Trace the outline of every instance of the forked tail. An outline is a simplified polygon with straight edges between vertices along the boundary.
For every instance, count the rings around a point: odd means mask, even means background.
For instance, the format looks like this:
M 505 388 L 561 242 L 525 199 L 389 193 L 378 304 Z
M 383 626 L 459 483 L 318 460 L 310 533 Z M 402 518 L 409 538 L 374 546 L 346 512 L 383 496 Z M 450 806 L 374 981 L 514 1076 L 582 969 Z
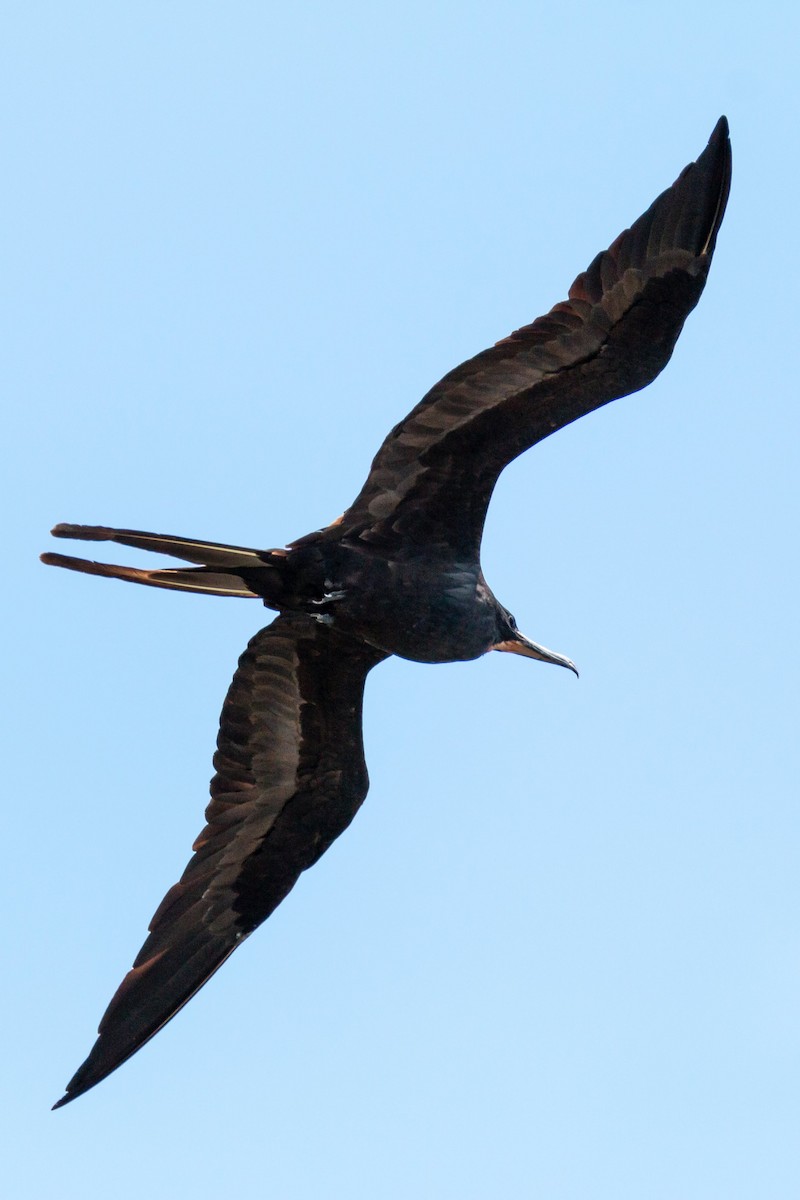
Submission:
M 108 541 L 140 549 L 157 552 L 199 565 L 193 568 L 139 569 L 97 562 L 55 553 L 41 554 L 41 562 L 85 573 L 119 579 L 146 585 L 212 595 L 263 598 L 249 587 L 240 573 L 268 567 L 281 552 L 265 551 L 131 530 L 61 523 L 51 530 L 53 536 L 89 541 Z

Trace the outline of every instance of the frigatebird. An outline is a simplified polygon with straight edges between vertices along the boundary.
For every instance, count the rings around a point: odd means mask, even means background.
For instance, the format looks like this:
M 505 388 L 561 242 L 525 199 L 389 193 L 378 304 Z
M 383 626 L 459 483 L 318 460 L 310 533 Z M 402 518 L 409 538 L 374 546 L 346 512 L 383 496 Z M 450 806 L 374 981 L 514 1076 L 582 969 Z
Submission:
M 123 529 L 60 523 L 51 531 L 57 537 L 110 542 L 169 555 L 194 566 L 151 570 L 127 568 L 49 553 L 41 557 L 48 564 L 162 588 L 260 599 L 279 616 L 253 638 L 240 659 L 222 711 L 205 825 L 181 878 L 166 894 L 150 923 L 149 935 L 103 1016 L 95 1045 L 68 1085 L 59 1107 L 96 1085 L 162 1028 L 273 910 L 353 819 L 368 790 L 360 721 L 366 674 L 390 654 L 425 663 L 473 660 L 494 648 L 576 670 L 572 661 L 525 637 L 488 587 L 479 564 L 482 529 L 493 488 L 503 468 L 528 448 L 583 415 L 650 383 L 668 362 L 684 322 L 703 291 L 729 191 L 732 162 L 727 122 L 722 117 L 701 156 L 573 282 L 565 302 L 448 373 L 387 436 L 354 503 L 335 522 L 280 549 L 259 550 Z

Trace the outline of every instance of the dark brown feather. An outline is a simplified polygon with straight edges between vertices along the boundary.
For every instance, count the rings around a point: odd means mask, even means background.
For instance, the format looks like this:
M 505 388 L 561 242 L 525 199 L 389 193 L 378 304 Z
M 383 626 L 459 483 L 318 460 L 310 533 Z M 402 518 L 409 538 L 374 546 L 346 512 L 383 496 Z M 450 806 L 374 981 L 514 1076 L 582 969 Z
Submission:
M 103 563 L 47 551 L 39 557 L 44 564 L 57 566 L 81 573 L 142 584 L 147 586 L 207 595 L 227 596 L 243 598 L 258 598 L 258 594 L 250 589 L 239 575 L 202 567 L 180 569 L 168 568 L 159 570 L 135 568 Z
M 362 491 L 336 526 L 295 544 L 319 537 L 356 538 L 383 545 L 438 544 L 460 553 L 477 554 L 489 499 L 500 472 L 515 457 L 556 430 L 616 398 L 646 386 L 667 364 L 685 319 L 702 293 L 730 187 L 731 159 L 727 122 L 721 117 L 705 150 L 628 230 L 624 231 L 572 284 L 567 301 L 447 374 L 388 436 L 376 456 Z
M 372 645 L 425 663 L 473 658 L 496 647 L 575 669 L 570 660 L 522 637 L 508 612 L 494 599 L 480 571 L 479 550 L 486 509 L 499 472 L 515 457 L 565 424 L 650 382 L 667 363 L 684 321 L 703 289 L 728 193 L 731 163 L 727 124 L 722 118 L 701 157 L 575 280 L 565 302 L 446 375 L 383 442 L 362 491 L 342 519 L 283 550 L 263 551 L 103 526 L 57 525 L 55 536 L 116 543 L 172 555 L 199 566 L 182 569 L 140 570 L 51 554 L 42 557 L 51 565 L 158 586 L 226 595 L 257 596 L 284 614 L 254 638 L 241 660 L 223 708 L 207 820 L 185 872 L 159 905 L 144 945 L 102 1019 L 96 1045 L 69 1085 L 62 1105 L 104 1078 L 163 1026 L 274 908 L 352 819 L 367 791 L 361 733 L 361 702 L 366 674 L 386 655 Z
M 196 841 L 193 854 L 179 882 L 170 889 L 154 915 L 147 940 L 104 1014 L 93 1051 L 71 1080 L 57 1108 L 86 1091 L 119 1066 L 170 1020 L 289 892 L 302 871 L 311 866 L 349 824 L 366 795 L 368 784 L 361 734 L 362 695 L 367 672 L 385 656 L 309 616 L 280 617 L 254 637 L 242 657 L 223 706 L 206 826 Z

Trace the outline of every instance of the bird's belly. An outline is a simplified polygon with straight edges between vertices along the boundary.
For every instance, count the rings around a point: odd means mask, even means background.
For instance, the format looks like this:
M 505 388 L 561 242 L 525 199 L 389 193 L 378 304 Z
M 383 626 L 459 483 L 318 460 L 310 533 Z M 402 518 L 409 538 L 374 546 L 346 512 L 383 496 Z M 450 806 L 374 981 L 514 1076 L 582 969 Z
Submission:
M 491 648 L 494 640 L 495 623 L 493 614 L 478 591 L 476 572 L 449 575 L 442 581 L 427 582 L 410 571 L 406 574 L 396 571 L 390 586 L 367 592 L 357 588 L 348 590 L 334 616 L 335 623 L 341 627 L 349 624 L 358 635 L 385 652 L 414 661 L 434 663 L 475 659 Z

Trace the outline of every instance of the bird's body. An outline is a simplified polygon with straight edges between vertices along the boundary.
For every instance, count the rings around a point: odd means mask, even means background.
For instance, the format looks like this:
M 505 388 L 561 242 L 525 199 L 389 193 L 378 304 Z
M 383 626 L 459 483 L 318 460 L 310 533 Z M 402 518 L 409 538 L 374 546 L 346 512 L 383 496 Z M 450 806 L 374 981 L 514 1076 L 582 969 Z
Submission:
M 444 551 L 435 557 L 415 548 L 389 558 L 380 548 L 367 544 L 321 541 L 296 547 L 283 560 L 283 578 L 292 578 L 292 594 L 277 597 L 271 589 L 274 568 L 267 568 L 266 577 L 257 570 L 247 573 L 246 580 L 254 592 L 283 611 L 301 611 L 385 653 L 420 662 L 436 663 L 473 660 L 490 650 L 498 640 L 498 605 L 484 579 L 478 560 Z
M 183 538 L 95 526 L 57 525 L 56 536 L 117 543 L 168 554 L 194 565 L 175 569 L 140 570 L 50 554 L 42 556 L 50 564 L 175 590 L 259 598 L 279 616 L 254 637 L 241 659 L 223 708 L 206 824 L 182 877 L 168 892 L 151 922 L 149 936 L 103 1017 L 95 1047 L 69 1084 L 61 1105 L 95 1085 L 161 1028 L 288 893 L 302 871 L 311 866 L 351 821 L 368 790 L 361 734 L 361 707 L 366 674 L 389 654 L 428 664 L 474 659 L 495 648 L 575 669 L 569 659 L 523 637 L 510 613 L 494 597 L 480 570 L 480 546 L 486 512 L 498 475 L 508 463 L 544 437 L 610 401 L 647 385 L 667 363 L 684 321 L 703 290 L 729 191 L 731 162 L 726 120 L 722 117 L 701 157 L 572 284 L 567 301 L 446 375 L 386 438 L 355 501 L 337 521 L 282 548 L 262 551 Z

